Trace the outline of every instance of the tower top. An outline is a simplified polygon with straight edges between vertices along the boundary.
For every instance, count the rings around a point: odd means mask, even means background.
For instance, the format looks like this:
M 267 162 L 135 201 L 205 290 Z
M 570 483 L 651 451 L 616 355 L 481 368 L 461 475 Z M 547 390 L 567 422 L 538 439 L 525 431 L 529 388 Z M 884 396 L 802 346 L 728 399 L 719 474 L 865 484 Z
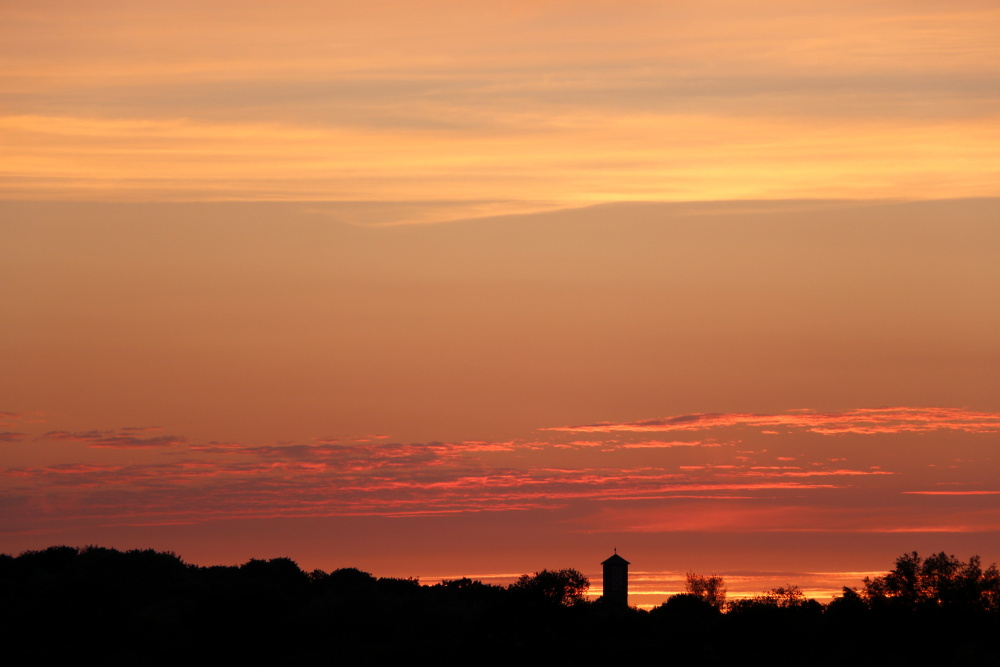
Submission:
M 627 565 L 631 564 L 627 560 L 618 555 L 615 549 L 615 553 L 610 557 L 601 563 L 603 565 Z

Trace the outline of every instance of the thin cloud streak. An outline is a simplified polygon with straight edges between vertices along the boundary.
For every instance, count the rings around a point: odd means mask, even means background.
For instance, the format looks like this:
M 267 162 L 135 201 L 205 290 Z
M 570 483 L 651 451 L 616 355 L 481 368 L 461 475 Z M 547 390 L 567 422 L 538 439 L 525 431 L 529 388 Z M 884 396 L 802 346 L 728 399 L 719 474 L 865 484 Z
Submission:
M 982 490 L 978 491 L 975 490 L 971 491 L 903 491 L 904 494 L 917 495 L 948 496 L 967 496 L 990 495 L 1000 495 L 1000 491 L 986 491 Z
M 993 123 L 976 121 L 926 127 L 877 122 L 871 127 L 845 131 L 839 121 L 818 129 L 814 123 L 757 119 L 674 113 L 608 117 L 582 111 L 561 120 L 546 115 L 502 131 L 400 130 L 378 128 L 302 127 L 278 123 L 225 123 L 184 119 L 125 120 L 62 116 L 10 116 L 0 118 L 0 134 L 12 147 L 0 175 L 7 178 L 0 195 L 7 199 L 103 199 L 112 186 L 116 201 L 339 201 L 428 202 L 432 207 L 417 217 L 394 222 L 436 222 L 489 215 L 521 214 L 611 202 L 746 199 L 797 197 L 901 198 L 912 194 L 914 181 L 925 185 L 925 197 L 989 196 L 998 160 L 981 149 L 999 138 Z M 873 144 L 899 157 L 891 173 L 875 158 Z M 751 146 L 742 141 L 748 134 L 759 138 Z M 760 145 L 770 146 L 762 165 Z M 454 204 L 448 209 L 437 204 L 442 198 Z M 955 174 L 968 174 L 960 185 Z M 526 168 L 525 155 L 534 156 Z
M 656 508 L 631 507 L 624 509 L 603 509 L 575 522 L 596 529 L 627 533 L 699 532 L 751 532 L 856 534 L 929 533 L 994 533 L 1000 530 L 1000 510 L 995 508 L 949 509 L 939 508 L 925 509 L 916 517 L 910 508 L 889 506 L 873 508 L 833 507 L 822 505 L 807 505 L 793 502 L 788 504 L 747 504 L 740 506 L 707 503 L 680 505 L 668 513 Z
M 107 527 L 175 526 L 234 520 L 453 517 L 523 513 L 552 517 L 575 530 L 644 535 L 687 533 L 944 534 L 974 534 L 1000 531 L 1000 514 L 982 503 L 997 492 L 978 489 L 914 490 L 914 484 L 953 483 L 960 465 L 981 476 L 985 469 L 964 446 L 976 443 L 995 425 L 995 414 L 947 409 L 896 408 L 822 413 L 804 410 L 780 415 L 701 414 L 638 422 L 642 429 L 595 431 L 593 439 L 578 440 L 576 429 L 542 429 L 550 438 L 403 443 L 368 436 L 307 438 L 305 442 L 275 443 L 197 442 L 183 436 L 161 436 L 159 427 L 48 431 L 31 439 L 101 449 L 102 461 L 10 466 L 0 469 L 8 500 L 0 530 L 9 535 L 28 535 L 44 526 L 95 525 Z M 935 431 L 949 438 L 947 457 L 927 453 L 883 461 L 886 454 L 863 444 L 874 436 L 853 427 L 873 423 L 930 438 Z M 678 430 L 743 429 L 733 440 L 650 440 L 645 429 L 654 425 Z M 962 507 L 943 507 L 932 499 L 950 497 Z
M 184 444 L 186 438 L 170 435 L 151 437 L 139 437 L 132 434 L 160 429 L 145 427 L 127 427 L 117 431 L 89 431 L 83 432 L 51 431 L 44 434 L 41 438 L 56 440 L 84 442 L 88 447 L 97 448 L 118 448 L 122 449 L 137 448 L 150 448 L 169 447 Z
M 849 434 L 914 433 L 950 430 L 972 433 L 1000 433 L 1000 413 L 976 412 L 952 408 L 879 408 L 853 410 L 837 413 L 820 413 L 804 410 L 781 414 L 704 413 L 630 422 L 604 422 L 588 425 L 546 428 L 542 430 L 590 433 L 696 431 L 738 426 L 747 426 L 763 428 L 784 427 L 828 435 Z

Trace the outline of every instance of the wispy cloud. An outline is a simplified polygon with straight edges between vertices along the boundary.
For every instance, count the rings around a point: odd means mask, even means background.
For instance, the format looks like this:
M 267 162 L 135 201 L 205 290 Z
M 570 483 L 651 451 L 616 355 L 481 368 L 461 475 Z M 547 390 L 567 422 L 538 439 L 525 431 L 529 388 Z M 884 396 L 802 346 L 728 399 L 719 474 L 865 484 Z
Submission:
M 721 443 L 716 442 L 690 441 L 670 441 L 644 440 L 644 441 L 633 443 L 624 443 L 620 445 L 623 449 L 665 449 L 677 447 L 721 447 Z
M 895 408 L 824 413 L 803 410 L 774 415 L 711 413 L 619 424 L 543 429 L 551 438 L 405 443 L 370 437 L 320 437 L 289 443 L 194 442 L 178 435 L 159 435 L 159 426 L 47 432 L 40 439 L 80 443 L 89 448 L 146 450 L 98 462 L 11 466 L 0 470 L 12 498 L 18 498 L 18 516 L 40 522 L 72 517 L 114 523 L 196 522 L 232 518 L 364 516 L 423 516 L 483 512 L 572 510 L 587 513 L 600 506 L 620 529 L 643 532 L 722 530 L 898 532 L 987 531 L 997 518 L 982 508 L 921 511 L 882 503 L 879 510 L 857 509 L 874 496 L 901 498 L 942 497 L 988 498 L 998 492 L 967 487 L 923 490 L 912 485 L 942 483 L 927 459 L 877 461 L 861 443 L 870 436 L 870 425 L 897 433 L 924 434 L 939 430 L 953 440 L 947 465 L 977 466 L 974 462 L 956 463 L 955 442 L 979 440 L 996 427 L 996 414 L 949 409 Z M 664 428 L 678 432 L 731 428 L 749 430 L 733 439 L 649 439 L 648 431 Z M 826 436 L 836 433 L 816 454 L 803 445 L 802 433 Z M 756 437 L 768 447 L 733 445 Z M 777 434 L 752 434 L 763 425 Z M 592 433 L 594 438 L 577 439 L 580 430 Z
M 904 507 L 884 506 L 871 508 L 835 507 L 798 503 L 776 504 L 772 502 L 735 505 L 727 503 L 702 502 L 698 504 L 675 505 L 670 513 L 654 507 L 634 507 L 622 509 L 604 509 L 578 520 L 578 524 L 620 532 L 747 532 L 858 533 L 950 533 L 993 532 L 1000 530 L 1000 510 L 993 508 L 952 509 L 932 508 L 916 513 Z
M 171 435 L 148 437 L 141 437 L 134 434 L 161 429 L 145 427 L 127 427 L 122 429 L 98 431 L 98 430 L 72 432 L 68 431 L 50 431 L 43 434 L 42 438 L 57 440 L 81 442 L 92 448 L 128 449 L 156 448 L 183 445 L 187 438 Z
M 942 430 L 964 431 L 970 433 L 992 433 L 1000 431 L 1000 413 L 975 412 L 957 408 L 899 408 L 858 409 L 840 412 L 822 413 L 809 410 L 798 410 L 779 414 L 720 413 L 701 413 L 632 422 L 605 422 L 576 426 L 552 427 L 543 430 L 589 433 L 698 431 L 730 427 L 752 427 L 766 429 L 782 427 L 829 435 L 846 434 L 915 433 Z M 780 432 L 768 431 L 774 435 Z
M 950 491 L 903 491 L 902 493 L 914 495 L 950 496 L 967 496 L 990 495 L 1000 495 L 1000 491 L 994 490 L 967 490 L 965 491 L 954 490 Z

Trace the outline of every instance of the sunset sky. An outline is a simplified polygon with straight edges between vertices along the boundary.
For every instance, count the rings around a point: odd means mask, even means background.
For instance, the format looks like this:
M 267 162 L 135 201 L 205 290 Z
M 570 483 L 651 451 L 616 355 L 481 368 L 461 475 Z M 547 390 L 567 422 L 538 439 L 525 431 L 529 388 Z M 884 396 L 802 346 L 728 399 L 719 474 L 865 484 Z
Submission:
M 305 569 L 356 566 L 380 576 L 473 577 L 499 583 L 544 568 L 576 567 L 599 583 L 600 562 L 615 548 L 632 563 L 634 604 L 653 605 L 682 589 L 685 571 L 723 574 L 735 595 L 792 583 L 823 599 L 913 550 L 1000 561 L 1000 35 L 1000 7 L 991 1 L 735 1 L 263 2 L 0 0 L 0 552 L 12 553 L 59 544 L 164 549 L 204 566 L 287 555 Z

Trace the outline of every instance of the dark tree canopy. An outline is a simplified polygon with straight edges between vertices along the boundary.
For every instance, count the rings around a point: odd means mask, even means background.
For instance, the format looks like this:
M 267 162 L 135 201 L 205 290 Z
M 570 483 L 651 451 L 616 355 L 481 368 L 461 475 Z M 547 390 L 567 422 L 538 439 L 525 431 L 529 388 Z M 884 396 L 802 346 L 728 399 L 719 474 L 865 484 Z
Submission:
M 864 578 L 864 596 L 871 606 L 891 606 L 913 610 L 936 608 L 959 608 L 993 612 L 1000 611 L 1000 576 L 995 563 L 983 570 L 979 556 L 972 556 L 967 563 L 963 563 L 954 556 L 941 552 L 922 559 L 915 551 L 898 557 L 894 569 L 882 577 Z
M 686 592 L 699 598 L 717 610 L 721 610 L 725 604 L 727 591 L 723 578 L 716 575 L 707 576 L 699 575 L 693 572 L 686 573 Z
M 575 569 L 564 569 L 562 570 L 543 570 L 532 575 L 523 575 L 514 583 L 509 586 L 509 590 L 533 599 L 568 606 L 585 602 L 585 595 L 590 586 L 588 578 Z
M 721 597 L 722 578 L 689 575 L 691 592 L 673 596 L 651 612 L 587 603 L 588 578 L 575 569 L 542 570 L 504 587 L 464 578 L 426 585 L 413 578 L 376 577 L 355 567 L 305 573 L 289 558 L 252 559 L 241 565 L 201 567 L 185 564 L 177 555 L 149 550 L 120 551 L 99 547 L 55 547 L 0 559 L 0 638 L 9 664 L 58 664 L 86 655 L 100 655 L 106 664 L 176 665 L 199 655 L 205 662 L 292 665 L 345 664 L 374 665 L 432 661 L 436 664 L 509 663 L 530 657 L 540 664 L 657 664 L 667 657 L 680 664 L 730 665 L 739 660 L 772 665 L 834 665 L 847 659 L 843 653 L 818 648 L 851 645 L 849 658 L 854 665 L 927 664 L 1000 664 L 1000 577 L 995 566 L 983 568 L 977 556 L 963 562 L 941 552 L 924 559 L 913 553 L 902 555 L 891 572 L 865 581 L 863 590 L 847 589 L 827 606 L 809 598 L 795 585 L 782 586 L 752 598 L 730 601 L 722 611 L 709 601 Z

